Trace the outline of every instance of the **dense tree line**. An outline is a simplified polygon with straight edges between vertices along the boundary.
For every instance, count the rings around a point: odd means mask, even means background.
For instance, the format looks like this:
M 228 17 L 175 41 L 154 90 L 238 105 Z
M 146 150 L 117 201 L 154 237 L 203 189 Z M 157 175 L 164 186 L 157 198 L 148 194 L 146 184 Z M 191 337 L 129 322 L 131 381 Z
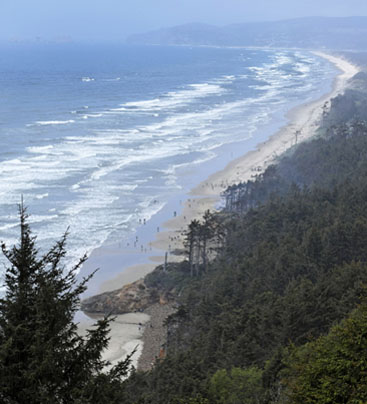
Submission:
M 201 269 L 193 278 L 188 262 L 170 267 L 163 277 L 181 279 L 176 285 L 181 309 L 168 320 L 168 357 L 147 374 L 134 374 L 127 384 L 127 399 L 134 403 L 232 403 L 320 402 L 315 400 L 295 399 L 291 392 L 300 380 L 286 375 L 286 368 L 295 369 L 304 356 L 300 354 L 288 355 L 289 346 L 302 348 L 312 340 L 327 334 L 334 326 L 347 317 L 366 294 L 367 267 L 367 126 L 363 121 L 351 121 L 341 125 L 330 127 L 319 137 L 298 147 L 253 182 L 234 187 L 236 195 L 225 211 L 211 218 L 219 222 L 226 241 L 206 266 L 202 260 L 198 264 Z M 241 388 L 237 393 L 231 386 L 231 377 L 235 377 Z M 332 398 L 330 402 L 349 402 Z M 226 197 L 230 197 L 231 189 L 226 191 Z M 249 382 L 248 371 L 253 377 Z

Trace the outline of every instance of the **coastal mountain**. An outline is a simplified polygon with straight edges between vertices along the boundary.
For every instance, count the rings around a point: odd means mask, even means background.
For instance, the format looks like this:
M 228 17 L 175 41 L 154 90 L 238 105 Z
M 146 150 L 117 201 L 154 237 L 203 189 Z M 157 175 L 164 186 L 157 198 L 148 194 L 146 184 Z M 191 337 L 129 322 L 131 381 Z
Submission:
M 367 17 L 330 18 L 326 17 L 307 17 L 280 21 L 260 22 L 237 24 L 220 27 L 198 23 L 182 25 L 130 36 L 126 41 L 130 44 L 153 45 L 184 45 L 207 46 L 241 46 L 317 48 L 344 49 L 354 49 L 363 50 L 367 49 Z

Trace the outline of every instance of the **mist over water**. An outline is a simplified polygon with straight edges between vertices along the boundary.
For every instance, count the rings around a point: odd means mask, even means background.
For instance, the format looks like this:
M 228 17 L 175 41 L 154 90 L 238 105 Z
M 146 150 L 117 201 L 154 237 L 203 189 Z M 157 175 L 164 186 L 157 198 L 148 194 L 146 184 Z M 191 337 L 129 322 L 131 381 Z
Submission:
M 11 245 L 18 240 L 17 206 L 22 194 L 31 215 L 30 221 L 41 246 L 47 249 L 70 225 L 69 250 L 71 262 L 104 243 L 119 241 L 131 234 L 143 218 L 147 220 L 166 205 L 172 196 L 184 192 L 197 184 L 195 169 L 215 158 L 223 146 L 244 141 L 241 154 L 246 154 L 246 140 L 253 142 L 263 129 L 284 120 L 284 115 L 290 107 L 318 97 L 329 90 L 336 71 L 329 63 L 305 51 L 169 47 L 90 47 L 62 46 L 55 48 L 10 48 L 0 50 L 0 144 L 0 239 Z

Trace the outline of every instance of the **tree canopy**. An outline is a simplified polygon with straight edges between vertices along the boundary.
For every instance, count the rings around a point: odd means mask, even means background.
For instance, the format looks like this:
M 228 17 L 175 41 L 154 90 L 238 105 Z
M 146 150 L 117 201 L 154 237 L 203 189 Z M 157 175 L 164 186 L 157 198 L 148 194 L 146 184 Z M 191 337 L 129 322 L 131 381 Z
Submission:
M 79 336 L 77 326 L 73 321 L 74 316 L 79 307 L 80 295 L 85 289 L 89 278 L 77 284 L 75 275 L 86 258 L 82 257 L 72 269 L 67 270 L 63 264 L 66 251 L 67 233 L 45 254 L 41 256 L 36 246 L 36 238 L 32 234 L 28 223 L 26 210 L 22 203 L 19 208 L 20 220 L 20 243 L 9 250 L 3 243 L 2 249 L 9 263 L 5 278 L 6 295 L 0 300 L 0 402 L 5 403 L 100 403 L 113 402 L 121 390 L 121 378 L 127 375 L 129 360 L 120 363 L 107 372 L 105 368 L 108 363 L 102 359 L 102 352 L 107 347 L 110 318 L 105 318 L 99 321 L 94 328 L 88 330 L 86 337 Z
M 315 341 L 306 344 L 298 348 L 291 347 L 286 361 L 287 367 L 283 382 L 287 389 L 290 404 L 302 404 L 309 403 L 322 404 L 337 403 L 355 404 L 367 402 L 367 304 L 365 300 L 348 318 L 332 328 L 328 335 L 322 336 Z

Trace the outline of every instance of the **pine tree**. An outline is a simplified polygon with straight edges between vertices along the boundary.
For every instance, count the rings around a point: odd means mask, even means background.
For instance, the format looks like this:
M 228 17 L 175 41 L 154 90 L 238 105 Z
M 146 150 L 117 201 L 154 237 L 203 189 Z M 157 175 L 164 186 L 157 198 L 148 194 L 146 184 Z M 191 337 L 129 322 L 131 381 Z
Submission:
M 10 265 L 6 272 L 5 281 L 6 293 L 4 298 L 0 299 L 0 403 L 95 403 L 118 402 L 117 397 L 122 387 L 121 378 L 127 375 L 129 364 L 129 359 L 120 363 L 107 372 L 105 368 L 108 363 L 102 359 L 102 351 L 108 346 L 110 317 L 102 319 L 83 337 L 77 334 L 77 326 L 73 321 L 74 316 L 79 307 L 81 293 L 85 291 L 89 277 L 77 283 L 76 274 L 86 259 L 85 255 L 71 270 L 66 270 L 62 263 L 66 253 L 66 245 L 67 233 L 41 258 L 36 246 L 36 238 L 32 234 L 27 221 L 28 216 L 22 203 L 19 208 L 20 218 L 20 243 L 9 250 L 2 243 L 2 250 Z

